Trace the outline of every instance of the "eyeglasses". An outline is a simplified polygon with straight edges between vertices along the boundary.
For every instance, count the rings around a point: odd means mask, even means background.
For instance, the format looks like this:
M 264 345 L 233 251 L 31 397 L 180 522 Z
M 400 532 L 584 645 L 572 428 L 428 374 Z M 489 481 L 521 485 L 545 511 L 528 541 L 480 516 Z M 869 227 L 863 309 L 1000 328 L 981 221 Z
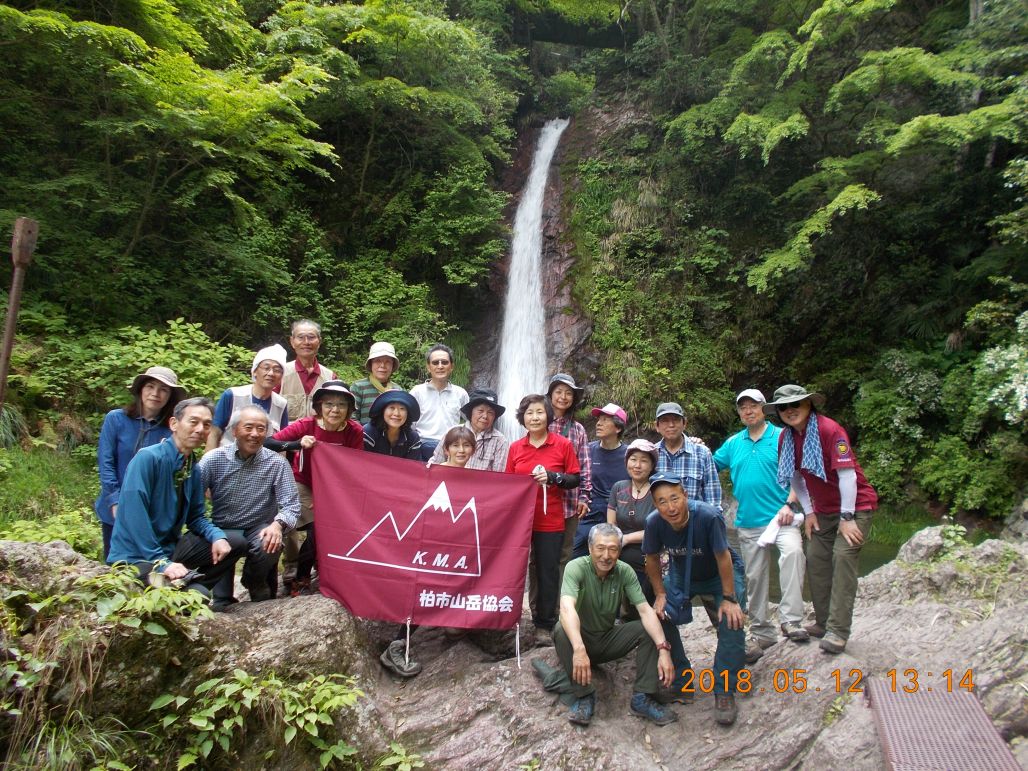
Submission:
M 349 408 L 349 404 L 346 402 L 322 402 L 322 407 L 326 410 L 343 410 Z
M 303 342 L 314 342 L 320 339 L 318 335 L 314 334 L 297 334 L 293 335 L 293 339 Z
M 284 371 L 282 367 L 277 365 L 262 365 L 257 368 L 257 372 L 264 373 L 283 373 Z
M 430 363 L 432 366 L 436 366 L 447 365 L 451 363 L 449 360 L 431 360 Z

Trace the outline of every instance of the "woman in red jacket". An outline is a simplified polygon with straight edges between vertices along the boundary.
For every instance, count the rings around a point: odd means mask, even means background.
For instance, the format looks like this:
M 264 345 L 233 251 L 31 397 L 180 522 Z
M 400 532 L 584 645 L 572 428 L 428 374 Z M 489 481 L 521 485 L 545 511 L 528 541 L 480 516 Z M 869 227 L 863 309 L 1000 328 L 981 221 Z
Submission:
M 275 433 L 264 445 L 275 450 L 300 450 L 293 456 L 293 473 L 299 492 L 301 503 L 301 515 L 296 528 L 307 531 L 307 537 L 298 553 L 296 577 L 289 588 L 291 596 L 309 593 L 311 571 L 316 563 L 311 459 L 312 451 L 318 442 L 340 445 L 358 450 L 363 450 L 363 432 L 359 423 L 352 419 L 355 409 L 355 398 L 342 381 L 326 381 L 312 396 L 313 416 L 302 418 Z
M 539 485 L 533 525 L 532 544 L 538 593 L 533 611 L 533 621 L 537 629 L 551 632 L 557 620 L 557 604 L 559 591 L 561 550 L 563 545 L 565 526 L 563 506 L 563 491 L 575 488 L 579 483 L 580 466 L 574 447 L 569 440 L 547 430 L 554 417 L 553 409 L 548 398 L 540 394 L 531 394 L 522 399 L 517 411 L 517 420 L 528 430 L 528 435 L 511 443 L 508 454 L 506 472 L 532 475 Z

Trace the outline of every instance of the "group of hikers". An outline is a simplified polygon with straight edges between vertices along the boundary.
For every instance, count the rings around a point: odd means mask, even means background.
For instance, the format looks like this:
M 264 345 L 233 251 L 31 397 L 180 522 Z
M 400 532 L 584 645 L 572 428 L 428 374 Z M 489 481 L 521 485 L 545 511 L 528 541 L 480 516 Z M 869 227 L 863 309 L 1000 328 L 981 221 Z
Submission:
M 804 644 L 814 636 L 827 654 L 841 653 L 849 640 L 861 549 L 878 503 L 842 427 L 822 413 L 824 398 L 797 385 L 780 386 L 769 403 L 757 388 L 745 388 L 734 400 L 743 427 L 712 453 L 702 441 L 686 434 L 687 416 L 676 401 L 658 404 L 653 425 L 660 441 L 638 438 L 626 444 L 627 413 L 614 402 L 592 408 L 595 440 L 576 419 L 585 392 L 568 373 L 553 374 L 544 392 L 525 395 L 515 410 L 526 435 L 511 442 L 494 424 L 507 411 L 491 389 L 467 390 L 451 382 L 455 353 L 442 343 L 426 352 L 427 380 L 404 392 L 391 379 L 401 364 L 390 342 L 374 342 L 366 360 L 367 377 L 348 386 L 316 358 L 322 342 L 320 325 L 304 318 L 290 327 L 291 362 L 281 344 L 260 349 L 253 358 L 250 383 L 227 389 L 217 400 L 187 396 L 172 369 L 153 365 L 131 382 L 132 403 L 106 414 L 97 448 L 101 491 L 96 503 L 106 562 L 134 564 L 143 583 L 171 584 L 201 591 L 217 612 L 234 604 L 235 564 L 242 559 L 241 583 L 253 601 L 310 593 L 316 558 L 312 469 L 320 443 L 465 469 L 531 475 L 537 483 L 528 571 L 529 600 L 537 641 L 554 645 L 574 698 L 567 719 L 582 726 L 590 723 L 596 706 L 591 666 L 636 653 L 637 673 L 629 711 L 662 726 L 678 719 L 670 705 L 692 701 L 695 676 L 677 627 L 692 621 L 693 599 L 700 599 L 719 637 L 711 670 L 716 722 L 728 726 L 736 720 L 735 692 L 745 666 L 782 639 Z M 731 475 L 739 549 L 729 545 L 719 470 Z M 769 547 L 777 549 L 781 594 L 777 630 L 769 609 Z M 398 675 L 413 676 L 421 669 L 390 645 L 381 661 Z M 808 578 L 815 619 L 804 626 L 803 576 Z

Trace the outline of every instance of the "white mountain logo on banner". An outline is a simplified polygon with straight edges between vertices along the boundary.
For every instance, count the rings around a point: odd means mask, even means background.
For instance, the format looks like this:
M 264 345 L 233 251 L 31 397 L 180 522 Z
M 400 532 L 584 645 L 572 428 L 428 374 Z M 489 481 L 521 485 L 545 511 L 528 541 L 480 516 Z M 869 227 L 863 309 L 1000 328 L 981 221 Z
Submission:
M 334 558 L 408 571 L 449 575 L 481 576 L 481 557 L 476 503 L 474 498 L 470 499 L 459 512 L 455 513 L 445 482 L 441 482 L 405 529 L 401 532 L 393 512 L 389 511 L 352 547 L 344 555 L 328 554 Z M 420 521 L 419 533 L 412 534 L 409 542 L 404 541 Z

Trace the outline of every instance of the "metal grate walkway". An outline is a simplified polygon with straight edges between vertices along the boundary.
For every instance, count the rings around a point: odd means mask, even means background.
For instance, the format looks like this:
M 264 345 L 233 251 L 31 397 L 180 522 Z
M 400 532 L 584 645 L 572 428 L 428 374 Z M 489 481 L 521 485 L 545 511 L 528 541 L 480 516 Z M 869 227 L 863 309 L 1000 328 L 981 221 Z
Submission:
M 870 679 L 865 694 L 870 704 L 888 769 L 895 771 L 956 771 L 967 769 L 978 771 L 1021 771 L 1019 765 L 985 712 L 975 694 L 964 691 L 947 692 L 943 689 L 920 688 L 916 693 L 893 692 L 887 679 Z

